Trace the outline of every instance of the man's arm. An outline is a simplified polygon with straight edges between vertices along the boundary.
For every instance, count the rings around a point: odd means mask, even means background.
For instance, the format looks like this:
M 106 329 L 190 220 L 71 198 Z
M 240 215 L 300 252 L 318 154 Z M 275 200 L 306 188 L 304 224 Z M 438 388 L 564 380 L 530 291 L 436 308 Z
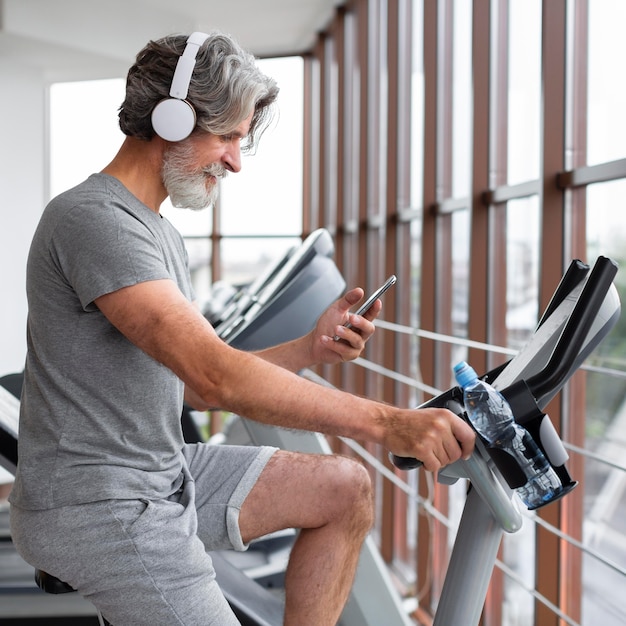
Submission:
M 322 387 L 255 355 L 231 348 L 218 337 L 208 322 L 170 280 L 156 280 L 124 288 L 98 298 L 95 303 L 112 324 L 133 343 L 170 369 L 184 381 L 207 406 L 220 407 L 264 423 L 343 436 L 378 443 L 399 456 L 419 458 L 431 472 L 472 452 L 474 439 L 473 431 L 464 421 L 445 409 L 406 410 L 364 399 L 338 390 Z

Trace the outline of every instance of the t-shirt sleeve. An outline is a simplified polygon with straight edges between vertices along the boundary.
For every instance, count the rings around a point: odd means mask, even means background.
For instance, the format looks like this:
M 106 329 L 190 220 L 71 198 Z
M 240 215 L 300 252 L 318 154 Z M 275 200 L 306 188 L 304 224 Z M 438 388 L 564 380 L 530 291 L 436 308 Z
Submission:
M 135 216 L 116 206 L 92 206 L 88 208 L 78 205 L 68 212 L 62 223 L 57 225 L 50 242 L 51 252 L 65 278 L 78 297 L 83 308 L 87 310 L 98 297 L 141 282 L 171 278 L 165 262 L 162 246 L 152 230 Z

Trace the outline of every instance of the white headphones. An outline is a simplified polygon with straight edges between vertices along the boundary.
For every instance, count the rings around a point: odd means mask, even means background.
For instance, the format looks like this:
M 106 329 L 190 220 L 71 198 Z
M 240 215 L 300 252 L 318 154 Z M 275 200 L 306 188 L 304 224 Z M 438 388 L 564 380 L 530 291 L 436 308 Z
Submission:
M 188 37 L 183 54 L 179 57 L 172 81 L 168 98 L 161 100 L 152 111 L 151 120 L 154 131 L 162 138 L 171 142 L 177 142 L 186 139 L 192 132 L 196 124 L 196 114 L 193 106 L 186 99 L 192 75 L 196 62 L 196 56 L 199 49 L 210 35 L 200 32 L 194 32 Z

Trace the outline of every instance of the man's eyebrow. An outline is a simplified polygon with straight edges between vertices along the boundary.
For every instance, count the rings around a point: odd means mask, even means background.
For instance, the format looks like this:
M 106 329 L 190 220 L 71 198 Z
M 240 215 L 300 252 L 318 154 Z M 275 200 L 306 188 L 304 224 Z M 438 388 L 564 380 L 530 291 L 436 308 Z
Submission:
M 238 130 L 234 130 L 230 132 L 227 132 L 222 135 L 221 136 L 228 139 L 237 138 L 241 139 L 247 136 L 248 133 L 244 133 Z

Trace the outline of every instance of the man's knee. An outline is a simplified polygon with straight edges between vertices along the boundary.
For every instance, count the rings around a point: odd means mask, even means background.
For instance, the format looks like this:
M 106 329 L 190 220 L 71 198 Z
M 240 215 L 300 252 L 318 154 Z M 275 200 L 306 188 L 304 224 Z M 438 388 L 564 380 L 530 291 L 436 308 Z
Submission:
M 335 468 L 331 468 L 332 476 L 330 488 L 340 515 L 346 519 L 350 519 L 354 525 L 366 532 L 370 529 L 373 523 L 373 494 L 370 476 L 365 467 L 360 463 L 346 457 L 334 457 Z

